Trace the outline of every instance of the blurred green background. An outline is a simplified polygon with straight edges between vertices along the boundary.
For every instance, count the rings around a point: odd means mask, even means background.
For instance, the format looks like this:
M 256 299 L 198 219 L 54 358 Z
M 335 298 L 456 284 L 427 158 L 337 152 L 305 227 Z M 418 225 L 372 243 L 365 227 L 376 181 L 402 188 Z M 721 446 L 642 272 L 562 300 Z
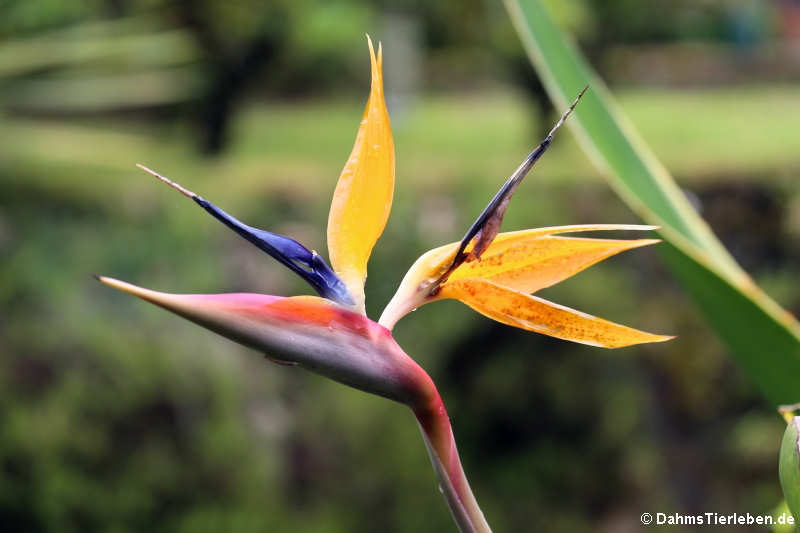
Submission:
M 329 199 L 354 138 L 369 85 L 365 32 L 384 43 L 386 88 L 397 149 L 397 186 L 392 216 L 370 262 L 366 308 L 375 319 L 410 264 L 427 249 L 456 239 L 555 119 L 500 4 L 489 1 L 398 2 L 105 0 L 4 0 L 0 5 L 0 522 L 4 531 L 203 532 L 221 531 L 398 532 L 455 531 L 412 417 L 405 409 L 304 372 L 269 364 L 259 355 L 173 316 L 101 286 L 90 277 L 93 271 L 170 292 L 260 292 L 283 295 L 310 293 L 304 284 L 186 200 L 133 167 L 143 162 L 253 225 L 289 235 L 323 251 Z M 640 513 L 767 512 L 781 500 L 776 465 L 783 424 L 738 369 L 651 249 L 617 257 L 543 293 L 548 299 L 648 331 L 679 335 L 669 343 L 606 352 L 500 326 L 451 301 L 427 306 L 403 320 L 394 331 L 401 345 L 431 373 L 448 405 L 467 474 L 495 531 L 638 531 Z M 771 296 L 796 315 L 800 310 L 800 4 L 796 1 L 690 0 L 552 0 L 549 5 L 607 80 L 634 123 L 729 249 Z M 514 197 L 504 230 L 564 224 L 638 222 L 595 171 L 569 134 L 564 132 Z

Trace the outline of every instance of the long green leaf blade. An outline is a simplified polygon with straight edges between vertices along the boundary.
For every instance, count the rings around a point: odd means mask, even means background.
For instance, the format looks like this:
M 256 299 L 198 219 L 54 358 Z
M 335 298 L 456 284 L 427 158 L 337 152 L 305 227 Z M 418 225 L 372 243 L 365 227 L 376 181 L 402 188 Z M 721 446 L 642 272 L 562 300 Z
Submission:
M 661 165 L 617 106 L 608 90 L 574 45 L 568 41 L 539 0 L 505 0 L 506 7 L 528 54 L 550 96 L 558 107 L 563 107 L 587 83 L 591 87 L 569 123 L 585 150 L 623 200 L 648 223 L 663 226 L 659 232 L 670 246 L 662 246 L 664 256 L 673 273 L 679 278 L 743 367 L 772 403 L 794 403 L 800 395 L 800 324 L 757 287 L 730 255 L 689 203 L 666 169 Z

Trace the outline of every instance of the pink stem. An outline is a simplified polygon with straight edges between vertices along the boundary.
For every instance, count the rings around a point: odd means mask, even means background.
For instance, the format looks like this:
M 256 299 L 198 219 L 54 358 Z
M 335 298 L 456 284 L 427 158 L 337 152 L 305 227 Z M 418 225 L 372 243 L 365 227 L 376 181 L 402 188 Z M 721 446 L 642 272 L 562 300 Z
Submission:
M 472 492 L 461 464 L 448 414 L 441 397 L 431 379 L 427 376 L 427 390 L 423 400 L 411 406 L 420 426 L 431 461 L 439 479 L 441 489 L 446 499 L 454 519 L 462 533 L 492 533 Z

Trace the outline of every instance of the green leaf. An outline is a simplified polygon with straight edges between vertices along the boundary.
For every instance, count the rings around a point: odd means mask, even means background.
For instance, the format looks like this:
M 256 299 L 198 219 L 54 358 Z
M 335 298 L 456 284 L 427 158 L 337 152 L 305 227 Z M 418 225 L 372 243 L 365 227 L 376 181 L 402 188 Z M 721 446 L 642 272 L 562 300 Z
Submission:
M 800 417 L 794 417 L 787 426 L 782 442 L 779 458 L 779 475 L 782 489 L 788 506 L 792 514 L 795 518 L 795 523 L 799 523 L 798 518 L 800 515 L 800 451 L 798 448 L 798 431 L 800 428 Z
M 775 404 L 796 402 L 800 396 L 800 324 L 762 291 L 739 266 L 692 207 L 666 169 L 662 166 L 618 107 L 608 89 L 575 47 L 558 28 L 539 0 L 505 0 L 506 7 L 524 46 L 545 87 L 557 108 L 564 107 L 586 85 L 591 86 L 569 124 L 584 149 L 622 199 L 648 223 L 661 226 L 659 232 L 668 245 L 660 247 L 668 266 L 684 285 L 733 354 L 769 400 Z

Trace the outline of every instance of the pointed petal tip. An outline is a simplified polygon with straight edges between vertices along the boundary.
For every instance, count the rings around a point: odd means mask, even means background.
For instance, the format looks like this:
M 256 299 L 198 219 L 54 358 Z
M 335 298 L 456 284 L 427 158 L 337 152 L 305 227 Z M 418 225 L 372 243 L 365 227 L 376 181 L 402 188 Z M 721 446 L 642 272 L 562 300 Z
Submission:
M 114 278 L 103 276 L 97 276 L 98 281 L 104 284 L 120 291 L 157 305 L 170 309 L 170 307 L 166 302 L 171 295 L 169 295 L 134 285 Z
M 142 170 L 156 178 L 179 192 L 185 196 L 191 199 L 200 198 L 195 193 L 183 187 L 179 184 L 169 179 L 155 171 L 141 164 L 137 163 L 136 167 Z
M 641 330 L 635 330 L 640 336 L 640 338 L 632 342 L 621 344 L 614 344 L 610 345 L 586 343 L 591 345 L 608 349 L 614 349 L 623 348 L 645 344 L 666 342 L 675 339 L 677 336 L 669 335 L 662 335 L 649 333 Z
M 660 229 L 660 226 L 651 225 L 633 224 L 600 224 L 596 227 L 601 230 L 605 229 L 612 230 L 637 231 L 650 231 Z
M 106 285 L 121 291 L 145 299 L 159 293 L 117 279 L 100 275 L 94 275 L 98 281 Z
M 232 296 L 230 295 L 211 295 L 211 299 L 208 295 L 190 295 L 172 294 L 149 289 L 120 280 L 105 276 L 98 276 L 98 281 L 113 288 L 164 308 L 191 319 L 191 309 L 194 308 L 198 309 L 204 307 L 217 296 Z
M 371 91 L 382 90 L 382 47 L 379 41 L 378 46 L 377 55 L 376 53 L 371 38 L 367 35 L 370 56 L 371 74 Z
M 610 345 L 597 343 L 593 342 L 568 339 L 561 339 L 570 342 L 575 342 L 579 344 L 611 350 L 614 350 L 622 348 L 627 348 L 637 346 L 644 344 L 659 343 L 668 341 L 676 338 L 673 336 L 651 335 L 653 336 L 644 340 L 640 340 L 623 344 L 612 344 Z
M 565 114 L 568 116 L 574 109 L 580 101 L 589 88 L 588 84 L 583 87 L 583 88 L 578 94 L 570 106 Z
M 376 55 L 373 42 L 369 33 L 364 33 L 367 40 L 369 49 L 372 56 L 379 58 L 382 52 L 382 42 L 378 41 L 377 53 Z
M 639 239 L 635 240 L 627 241 L 629 246 L 628 249 L 630 249 L 647 246 L 657 244 L 663 241 L 660 239 Z

